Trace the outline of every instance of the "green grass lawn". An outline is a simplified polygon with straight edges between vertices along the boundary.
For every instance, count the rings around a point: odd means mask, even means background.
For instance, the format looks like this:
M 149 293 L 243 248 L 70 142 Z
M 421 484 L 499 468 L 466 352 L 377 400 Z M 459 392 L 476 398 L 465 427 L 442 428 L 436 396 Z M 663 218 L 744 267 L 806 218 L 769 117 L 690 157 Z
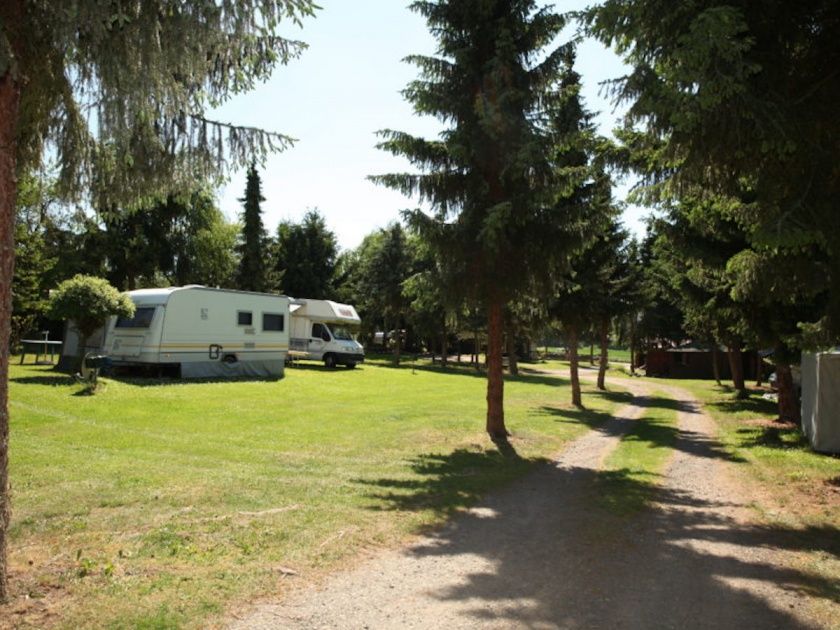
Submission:
M 477 501 L 484 493 L 523 474 L 587 429 L 587 424 L 559 417 L 548 409 L 566 406 L 570 398 L 566 380 L 543 375 L 526 375 L 506 381 L 506 410 L 516 455 L 497 451 L 483 434 L 485 379 L 472 369 L 429 370 L 425 365 L 397 369 L 369 364 L 354 370 L 327 370 L 314 364 L 289 370 L 282 380 L 218 382 L 105 381 L 96 396 L 79 395 L 81 387 L 65 376 L 42 367 L 10 366 L 12 512 L 11 555 L 16 623 L 68 627 L 200 627 L 252 598 L 277 593 L 301 576 L 314 578 L 353 560 L 363 549 L 392 544 L 440 523 L 452 513 Z M 593 396 L 586 401 L 592 413 L 607 414 L 617 403 L 615 399 Z

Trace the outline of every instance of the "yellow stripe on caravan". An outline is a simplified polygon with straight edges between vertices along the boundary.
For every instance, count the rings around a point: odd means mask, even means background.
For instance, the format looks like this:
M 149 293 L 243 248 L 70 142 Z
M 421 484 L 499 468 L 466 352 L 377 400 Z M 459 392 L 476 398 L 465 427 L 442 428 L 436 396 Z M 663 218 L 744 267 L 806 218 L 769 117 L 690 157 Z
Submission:
M 213 344 L 212 345 L 219 345 L 225 350 L 234 350 L 238 349 L 243 350 L 268 349 L 288 349 L 288 344 L 256 344 L 248 347 L 235 345 Z M 207 348 L 212 344 L 202 343 L 195 344 L 183 343 L 171 344 L 162 344 L 158 347 L 162 349 L 187 348 Z

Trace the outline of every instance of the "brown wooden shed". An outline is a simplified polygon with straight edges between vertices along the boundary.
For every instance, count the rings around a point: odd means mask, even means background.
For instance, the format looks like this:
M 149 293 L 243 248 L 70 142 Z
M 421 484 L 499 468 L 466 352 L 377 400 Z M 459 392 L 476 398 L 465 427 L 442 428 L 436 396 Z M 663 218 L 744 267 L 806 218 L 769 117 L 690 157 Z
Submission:
M 711 348 L 689 343 L 675 348 L 663 348 L 647 350 L 645 357 L 645 372 L 647 376 L 674 378 L 714 379 L 713 359 L 714 355 Z M 741 356 L 744 378 L 753 379 L 757 377 L 758 363 L 758 354 L 754 351 L 744 351 Z M 717 356 L 720 377 L 724 379 L 731 379 L 731 372 L 726 350 L 720 349 Z

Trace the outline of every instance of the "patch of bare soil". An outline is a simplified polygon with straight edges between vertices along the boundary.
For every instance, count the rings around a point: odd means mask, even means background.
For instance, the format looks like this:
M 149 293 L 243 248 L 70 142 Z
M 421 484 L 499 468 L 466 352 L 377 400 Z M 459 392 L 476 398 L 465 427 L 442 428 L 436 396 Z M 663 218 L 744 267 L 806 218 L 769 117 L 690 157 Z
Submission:
M 31 628 L 43 628 L 52 625 L 60 619 L 60 615 L 67 592 L 57 579 L 46 579 L 42 576 L 38 577 L 20 571 L 12 570 L 9 576 L 12 589 L 10 596 L 10 603 L 0 607 L 0 630 Z
M 741 421 L 744 425 L 776 430 L 783 431 L 798 430 L 798 424 L 788 422 L 784 422 L 777 419 L 755 418 Z
M 734 476 L 734 463 L 714 437 L 715 424 L 685 392 L 674 391 L 679 403 L 679 432 L 670 464 L 655 493 L 655 506 L 632 516 L 620 517 L 599 506 L 597 477 L 605 458 L 650 399 L 639 398 L 606 424 L 572 443 L 554 465 L 546 466 L 483 502 L 439 531 L 402 550 L 384 552 L 356 567 L 278 602 L 262 604 L 231 624 L 231 628 L 568 628 L 815 628 L 825 626 L 813 616 L 802 595 L 818 598 L 830 587 L 786 557 L 811 543 L 797 530 L 760 526 L 751 519 L 750 498 Z M 641 397 L 649 387 L 639 381 L 620 382 Z M 638 490 L 628 478 L 627 492 Z

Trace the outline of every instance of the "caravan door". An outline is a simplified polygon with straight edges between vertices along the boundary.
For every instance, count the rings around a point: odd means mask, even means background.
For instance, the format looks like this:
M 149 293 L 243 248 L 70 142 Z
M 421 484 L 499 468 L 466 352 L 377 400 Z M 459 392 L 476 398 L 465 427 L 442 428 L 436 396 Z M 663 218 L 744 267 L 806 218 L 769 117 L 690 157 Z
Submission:
M 143 305 L 136 308 L 133 316 L 129 318 L 121 316 L 117 317 L 114 326 L 113 332 L 109 340 L 110 348 L 107 352 L 114 358 L 120 360 L 153 360 L 157 362 L 158 344 L 151 343 L 150 334 L 158 307 L 153 305 Z M 142 356 L 152 352 L 153 356 Z

